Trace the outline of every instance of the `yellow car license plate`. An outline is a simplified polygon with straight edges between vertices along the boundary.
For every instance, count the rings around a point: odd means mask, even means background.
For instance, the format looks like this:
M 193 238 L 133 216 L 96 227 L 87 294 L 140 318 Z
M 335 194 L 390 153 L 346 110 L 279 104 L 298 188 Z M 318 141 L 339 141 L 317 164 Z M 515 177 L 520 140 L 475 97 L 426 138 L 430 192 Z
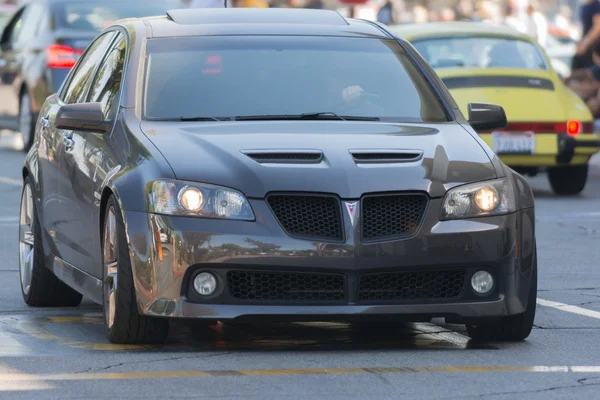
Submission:
M 492 132 L 492 148 L 496 154 L 535 154 L 535 134 L 530 131 L 525 132 Z

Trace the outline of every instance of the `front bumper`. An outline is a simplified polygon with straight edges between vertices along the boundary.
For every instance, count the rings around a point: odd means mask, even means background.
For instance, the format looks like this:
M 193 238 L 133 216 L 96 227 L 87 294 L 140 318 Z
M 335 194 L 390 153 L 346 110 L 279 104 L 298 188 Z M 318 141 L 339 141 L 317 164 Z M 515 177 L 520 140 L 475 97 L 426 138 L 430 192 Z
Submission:
M 422 318 L 445 317 L 450 319 L 496 317 L 518 314 L 525 310 L 530 283 L 534 243 L 534 212 L 529 209 L 505 216 L 452 221 L 438 221 L 441 199 L 432 199 L 417 235 L 411 238 L 363 244 L 353 229 L 348 229 L 343 243 L 325 243 L 292 238 L 282 230 L 264 201 L 251 199 L 257 222 L 212 220 L 164 216 L 135 212 L 126 212 L 128 234 L 130 241 L 135 286 L 140 312 L 147 315 L 181 318 L 222 319 L 254 319 L 351 320 L 359 318 L 400 317 L 417 320 Z M 259 301 L 232 297 L 227 279 L 229 271 L 252 271 L 335 274 L 344 277 L 346 296 L 335 301 Z M 397 300 L 360 299 L 360 279 L 367 274 L 465 270 L 464 286 L 460 295 L 450 298 L 417 298 Z M 203 299 L 193 292 L 192 277 L 200 271 L 209 271 L 217 275 L 222 290 L 211 298 Z M 470 275 L 480 269 L 486 269 L 494 275 L 497 285 L 490 296 L 479 297 L 469 287 Z M 158 243 L 162 248 L 162 261 L 159 256 Z

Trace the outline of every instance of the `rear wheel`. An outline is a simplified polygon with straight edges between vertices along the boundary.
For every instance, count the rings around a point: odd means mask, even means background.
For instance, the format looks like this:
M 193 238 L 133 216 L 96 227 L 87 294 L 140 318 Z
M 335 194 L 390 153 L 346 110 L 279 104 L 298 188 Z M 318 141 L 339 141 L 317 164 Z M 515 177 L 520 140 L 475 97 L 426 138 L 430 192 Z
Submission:
M 585 188 L 588 172 L 588 164 L 583 165 L 579 165 L 559 167 L 553 167 L 548 169 L 548 177 L 552 188 L 555 193 L 561 195 L 575 195 L 580 193 Z
M 34 139 L 35 126 L 36 120 L 35 122 L 34 114 L 32 110 L 32 105 L 31 100 L 28 93 L 26 91 L 21 94 L 20 102 L 19 115 L 19 129 L 23 139 L 24 147 L 23 149 L 25 153 L 32 147 Z
M 102 242 L 104 273 L 104 299 L 103 304 L 107 337 L 112 343 L 129 344 L 163 343 L 167 338 L 169 326 L 168 320 L 141 315 L 138 309 L 129 254 L 129 249 L 123 219 L 118 206 L 112 195 L 106 206 L 103 228 Z
M 19 237 L 19 259 L 21 287 L 23 298 L 26 304 L 37 307 L 52 306 L 79 306 L 83 296 L 61 281 L 46 267 L 41 236 L 41 227 L 36 214 L 31 178 L 26 178 L 24 184 L 21 203 Z
M 530 288 L 527 305 L 526 309 L 524 313 L 504 318 L 497 324 L 467 325 L 467 331 L 470 337 L 474 339 L 483 340 L 513 341 L 520 341 L 526 339 L 532 331 L 535 315 L 537 299 L 537 253 L 534 260 Z

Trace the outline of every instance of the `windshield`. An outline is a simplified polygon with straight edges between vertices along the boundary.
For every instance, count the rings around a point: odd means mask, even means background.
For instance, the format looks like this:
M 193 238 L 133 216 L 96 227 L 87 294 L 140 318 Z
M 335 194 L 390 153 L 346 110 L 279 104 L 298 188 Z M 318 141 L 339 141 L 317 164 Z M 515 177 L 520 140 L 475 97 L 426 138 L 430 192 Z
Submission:
M 542 54 L 532 42 L 510 38 L 486 37 L 448 37 L 414 41 L 413 45 L 430 64 L 434 68 L 455 68 L 459 67 L 470 68 L 515 68 L 541 70 L 546 70 L 547 66 Z
M 53 4 L 54 24 L 57 28 L 61 28 L 90 31 L 98 31 L 104 29 L 117 20 L 125 18 L 133 18 L 164 15 L 167 10 L 175 6 L 175 2 L 170 0 L 131 0 L 127 1 L 101 0 L 89 0 L 87 1 L 78 1 L 60 2 Z
M 443 107 L 429 85 L 396 41 L 362 38 L 276 36 L 278 37 L 228 36 L 230 37 L 174 38 L 149 40 L 148 49 L 144 108 L 146 119 L 225 118 L 256 116 L 286 116 L 316 113 L 325 118 L 367 117 L 380 120 L 407 122 L 446 121 L 447 117 Z

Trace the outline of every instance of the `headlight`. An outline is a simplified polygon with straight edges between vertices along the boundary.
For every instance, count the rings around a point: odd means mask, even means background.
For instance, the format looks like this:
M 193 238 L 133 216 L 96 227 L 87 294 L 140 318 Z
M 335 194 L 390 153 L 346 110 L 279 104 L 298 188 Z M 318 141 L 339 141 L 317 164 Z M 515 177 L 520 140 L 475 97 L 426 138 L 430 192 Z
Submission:
M 471 218 L 473 217 L 499 215 L 514 212 L 516 208 L 514 192 L 512 185 L 508 179 L 500 179 L 470 184 L 454 188 L 448 191 L 443 201 L 441 218 L 444 220 L 451 219 Z
M 160 214 L 225 219 L 248 220 L 254 220 L 254 215 L 251 207 L 244 195 L 235 190 L 214 185 L 168 180 L 153 181 L 149 198 L 149 212 Z

